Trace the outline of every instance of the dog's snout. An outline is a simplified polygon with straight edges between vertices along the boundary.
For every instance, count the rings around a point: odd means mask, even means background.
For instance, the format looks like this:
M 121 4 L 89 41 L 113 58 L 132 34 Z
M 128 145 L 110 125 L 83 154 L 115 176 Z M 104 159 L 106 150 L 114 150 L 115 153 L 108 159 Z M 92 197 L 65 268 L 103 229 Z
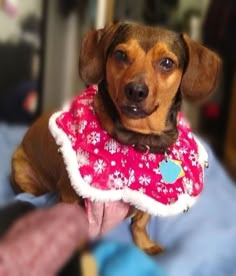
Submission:
M 145 83 L 129 82 L 125 87 L 125 94 L 128 100 L 132 101 L 133 102 L 139 102 L 145 99 L 148 95 L 149 90 L 148 89 L 147 85 Z

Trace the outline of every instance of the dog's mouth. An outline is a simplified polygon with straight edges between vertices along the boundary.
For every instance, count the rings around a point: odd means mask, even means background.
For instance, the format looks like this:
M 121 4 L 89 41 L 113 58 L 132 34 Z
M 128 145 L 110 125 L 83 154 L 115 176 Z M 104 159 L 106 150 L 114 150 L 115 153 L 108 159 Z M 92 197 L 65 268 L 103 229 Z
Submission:
M 126 116 L 132 119 L 137 119 L 144 118 L 152 114 L 158 107 L 158 105 L 154 107 L 155 108 L 150 111 L 148 111 L 142 108 L 135 104 L 130 104 L 132 105 L 125 105 L 121 107 L 121 112 Z

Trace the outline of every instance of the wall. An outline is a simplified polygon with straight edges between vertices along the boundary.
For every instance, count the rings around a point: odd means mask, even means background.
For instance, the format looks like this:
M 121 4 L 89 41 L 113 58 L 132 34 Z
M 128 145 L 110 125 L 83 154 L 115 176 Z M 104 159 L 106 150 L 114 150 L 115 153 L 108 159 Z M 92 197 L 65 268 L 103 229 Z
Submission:
M 16 15 L 10 15 L 3 11 L 5 10 L 0 10 L 0 41 L 17 41 L 20 35 L 20 23 L 23 18 L 27 15 L 29 14 L 33 14 L 39 16 L 41 15 L 41 10 L 42 8 L 41 1 L 37 0 L 20 0 L 22 1 L 18 1 L 17 11 Z
M 73 96 L 80 88 L 78 72 L 79 35 L 80 31 L 79 28 L 78 17 L 76 13 L 71 14 L 65 18 L 59 14 L 57 7 L 57 2 L 55 0 L 48 2 L 48 14 L 47 25 L 45 57 L 44 79 L 43 94 L 43 111 L 47 111 L 56 108 L 60 107 L 66 102 L 73 97 Z
M 179 7 L 177 11 L 177 16 L 178 18 L 182 18 L 185 12 L 190 9 L 196 9 L 200 11 L 204 15 L 207 9 L 208 3 L 209 5 L 209 0 L 197 0 L 199 1 L 193 0 L 179 0 Z

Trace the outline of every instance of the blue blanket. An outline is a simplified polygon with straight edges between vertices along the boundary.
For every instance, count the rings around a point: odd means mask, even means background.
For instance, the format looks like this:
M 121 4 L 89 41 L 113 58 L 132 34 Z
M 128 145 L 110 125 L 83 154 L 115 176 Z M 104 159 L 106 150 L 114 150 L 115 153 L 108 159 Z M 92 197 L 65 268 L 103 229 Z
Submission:
M 153 257 L 154 262 L 165 271 L 166 275 L 175 276 L 236 276 L 236 188 L 235 184 L 228 176 L 220 163 L 214 155 L 208 144 L 204 143 L 209 155 L 209 169 L 207 169 L 205 176 L 205 187 L 203 193 L 194 207 L 187 212 L 177 216 L 164 218 L 157 217 L 153 217 L 148 227 L 148 231 L 152 239 L 162 244 L 166 249 L 163 254 Z M 11 155 L 14 149 L 21 139 L 27 127 L 15 126 L 9 126 L 4 124 L 0 124 L 0 162 L 1 166 L 0 175 L 0 204 L 2 205 L 16 198 L 27 201 L 29 201 L 38 206 L 50 206 L 58 200 L 56 194 L 49 194 L 39 197 L 34 197 L 28 194 L 21 194 L 16 197 L 9 184 L 10 165 Z M 94 254 L 99 261 L 101 263 L 108 253 L 113 257 L 114 264 L 118 262 L 127 262 L 127 252 L 130 252 L 130 259 L 137 258 L 137 265 L 141 259 L 146 263 L 146 257 L 139 259 L 136 250 L 127 250 L 132 243 L 132 240 L 129 229 L 129 219 L 128 219 L 106 235 L 100 242 L 99 246 L 94 248 Z M 113 242 L 117 245 L 117 241 L 121 245 L 118 255 L 116 250 L 111 251 L 107 250 L 111 247 L 114 247 Z M 111 266 L 108 275 L 131 275 L 122 271 L 121 274 L 113 274 L 112 267 L 115 271 L 115 266 Z M 163 275 L 160 270 L 154 275 Z M 141 275 L 150 275 L 145 272 Z

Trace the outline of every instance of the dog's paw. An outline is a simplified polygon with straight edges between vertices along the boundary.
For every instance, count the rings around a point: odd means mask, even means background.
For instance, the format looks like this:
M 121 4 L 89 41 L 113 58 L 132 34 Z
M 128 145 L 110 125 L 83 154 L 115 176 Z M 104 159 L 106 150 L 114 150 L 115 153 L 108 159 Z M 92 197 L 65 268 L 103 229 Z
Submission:
M 156 255 L 161 253 L 164 252 L 164 248 L 157 244 L 155 244 L 151 246 L 146 248 L 143 248 L 143 251 L 149 255 Z

